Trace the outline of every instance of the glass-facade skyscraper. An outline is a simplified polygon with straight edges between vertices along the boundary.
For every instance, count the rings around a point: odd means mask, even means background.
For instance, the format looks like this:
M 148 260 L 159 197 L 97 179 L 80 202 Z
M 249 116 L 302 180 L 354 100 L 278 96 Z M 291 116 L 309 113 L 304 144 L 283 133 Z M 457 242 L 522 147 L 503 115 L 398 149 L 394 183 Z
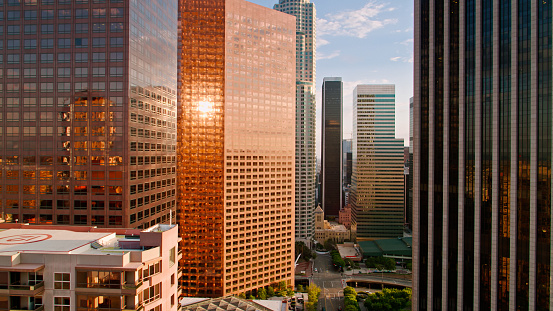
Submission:
M 293 286 L 294 278 L 294 195 L 295 36 L 295 20 L 292 16 L 242 0 L 179 0 L 179 18 L 178 159 L 178 223 L 182 240 L 180 247 L 183 255 L 180 264 L 183 270 L 180 282 L 183 296 L 216 297 L 251 292 L 274 283 L 284 282 Z
M 23 1 L 0 1 L 0 207 L 3 221 L 37 224 L 59 224 L 146 228 L 154 224 L 169 221 L 176 204 L 176 104 L 177 24 L 176 3 L 169 1 L 150 2 L 114 0 L 27 0 Z
M 458 1 L 415 0 L 414 184 L 413 310 L 551 310 L 552 259 L 551 231 L 553 137 L 552 110 L 552 2 L 523 0 L 511 1 L 476 0 Z
M 357 85 L 353 92 L 354 105 L 353 109 L 352 180 L 350 192 L 352 209 L 352 222 L 356 227 L 357 239 L 395 238 L 403 236 L 404 212 L 404 140 L 395 138 L 395 85 Z
M 316 105 L 315 97 L 316 63 L 316 14 L 315 5 L 308 0 L 280 0 L 278 4 L 274 4 L 274 9 L 292 15 L 296 17 L 296 123 L 295 188 L 295 237 L 302 239 L 310 239 L 314 234 L 314 212 L 316 205 Z
M 323 79 L 322 92 L 322 129 L 321 172 L 321 188 L 322 207 L 326 216 L 338 216 L 342 203 L 342 170 L 343 166 L 342 159 L 342 140 L 343 136 L 342 132 L 343 128 L 343 85 L 342 78 L 338 77 L 326 77 Z

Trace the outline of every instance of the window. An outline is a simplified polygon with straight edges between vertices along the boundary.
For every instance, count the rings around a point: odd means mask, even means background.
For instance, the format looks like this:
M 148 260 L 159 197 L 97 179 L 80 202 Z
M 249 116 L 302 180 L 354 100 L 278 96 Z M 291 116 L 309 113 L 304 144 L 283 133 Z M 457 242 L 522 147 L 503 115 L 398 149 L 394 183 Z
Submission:
M 37 11 L 35 10 L 26 10 L 24 13 L 24 19 L 27 20 L 37 20 Z
M 111 52 L 110 55 L 110 61 L 113 62 L 122 62 L 123 60 L 123 53 L 121 52 Z
M 110 28 L 110 32 L 112 33 L 116 33 L 123 32 L 123 23 L 119 22 L 117 23 L 111 23 Z
M 124 38 L 120 37 L 113 37 L 111 38 L 110 39 L 110 45 L 112 48 L 115 47 L 123 47 L 124 42 Z
M 71 83 L 67 82 L 58 82 L 58 92 L 70 92 L 71 90 Z
M 58 77 L 70 77 L 70 68 L 59 67 L 58 70 Z M 51 72 L 51 75 L 47 76 L 49 77 L 53 77 L 53 68 L 44 68 L 40 70 L 43 71 L 45 71 L 47 74 Z
M 7 48 L 8 50 L 13 49 L 11 50 L 20 49 L 20 40 L 18 39 L 9 39 L 11 40 L 7 40 Z
M 25 25 L 24 28 L 24 33 L 27 34 L 36 34 L 37 32 L 37 25 Z
M 54 18 L 54 10 L 42 10 L 41 13 L 41 19 L 44 20 L 49 20 Z
M 98 9 L 93 9 L 93 18 L 105 18 L 106 16 L 106 9 L 104 8 L 100 8 Z
M 71 39 L 67 38 L 62 38 L 58 39 L 58 48 L 71 48 Z
M 70 297 L 54 297 L 54 311 L 70 311 Z
M 84 63 L 88 62 L 88 53 L 75 53 L 75 62 L 78 63 Z
M 93 26 L 93 32 L 96 33 L 105 33 L 106 31 L 106 24 L 104 23 L 94 23 Z
M 20 19 L 20 11 L 8 11 L 7 14 L 7 20 L 10 21 L 16 21 Z
M 70 273 L 54 273 L 54 289 L 65 289 L 69 290 L 70 288 Z
M 77 19 L 81 19 L 88 18 L 88 9 L 76 9 L 75 12 L 75 18 Z
M 54 32 L 54 25 L 52 24 L 42 24 L 41 27 L 41 34 L 53 34 Z
M 86 78 L 88 75 L 88 68 L 84 67 L 85 68 L 75 68 L 75 77 L 82 78 Z
M 105 68 L 101 67 L 94 67 L 93 70 L 93 77 L 104 77 L 105 75 Z M 105 86 L 104 87 L 105 89 Z
M 37 55 L 35 54 L 24 54 L 24 63 L 28 64 L 32 64 L 36 63 L 37 57 Z
M 27 78 L 32 78 L 36 77 L 36 69 L 34 68 L 25 68 L 24 71 L 24 77 Z
M 176 247 L 174 247 L 169 250 L 169 266 L 171 267 L 175 264 L 176 260 Z
M 101 52 L 103 53 L 93 53 L 93 62 L 105 62 L 105 53 Z
M 106 45 L 106 39 L 102 37 L 103 38 L 93 38 L 93 47 L 98 48 L 104 48 Z
M 70 62 L 71 54 L 69 53 L 59 53 L 58 56 L 58 63 L 68 63 Z
M 18 25 L 8 25 L 7 28 L 7 34 L 10 35 L 19 35 L 20 31 L 20 26 Z
M 49 53 L 42 53 L 41 56 L 41 63 L 53 63 L 54 55 L 55 54 Z
M 27 49 L 36 49 L 37 45 L 36 39 L 25 39 L 24 42 L 24 48 Z
M 19 64 L 20 60 L 20 55 L 18 54 L 8 54 L 7 57 L 7 63 L 10 64 Z
M 124 17 L 124 9 L 122 8 L 111 8 L 110 14 L 112 18 L 120 18 Z
M 71 24 L 58 24 L 58 33 L 61 34 L 67 34 L 71 33 Z
M 42 49 L 46 49 L 53 48 L 54 46 L 54 39 L 41 39 L 41 47 Z
M 71 10 L 67 9 L 62 9 L 58 10 L 58 19 L 71 19 Z
M 80 23 L 75 25 L 75 33 L 88 33 L 88 24 L 84 24 Z
M 88 38 L 75 38 L 75 47 L 78 48 L 87 48 L 88 46 Z
M 110 82 L 110 91 L 114 92 L 119 91 L 123 91 L 123 82 Z

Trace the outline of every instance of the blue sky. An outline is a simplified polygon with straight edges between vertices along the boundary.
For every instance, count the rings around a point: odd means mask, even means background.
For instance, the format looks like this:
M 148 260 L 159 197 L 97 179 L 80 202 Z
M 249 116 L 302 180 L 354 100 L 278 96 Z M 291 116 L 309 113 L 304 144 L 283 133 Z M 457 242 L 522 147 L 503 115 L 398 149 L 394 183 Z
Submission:
M 317 127 L 320 140 L 321 85 L 324 77 L 338 76 L 344 79 L 344 138 L 350 138 L 352 129 L 352 93 L 356 84 L 387 83 L 396 85 L 396 137 L 405 139 L 405 145 L 408 145 L 409 125 L 409 99 L 413 93 L 413 1 L 401 0 L 312 0 L 317 9 L 317 73 Z M 279 0 L 250 0 L 248 1 L 272 8 Z

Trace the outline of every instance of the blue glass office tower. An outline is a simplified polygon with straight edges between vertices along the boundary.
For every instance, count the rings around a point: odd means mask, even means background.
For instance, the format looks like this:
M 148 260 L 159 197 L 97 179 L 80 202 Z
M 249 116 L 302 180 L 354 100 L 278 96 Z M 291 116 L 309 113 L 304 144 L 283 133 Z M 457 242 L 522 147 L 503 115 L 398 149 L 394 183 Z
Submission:
M 413 310 L 551 310 L 552 250 L 551 246 L 552 148 L 552 45 L 551 2 L 522 0 L 505 1 L 483 0 L 451 1 L 415 0 L 414 180 Z

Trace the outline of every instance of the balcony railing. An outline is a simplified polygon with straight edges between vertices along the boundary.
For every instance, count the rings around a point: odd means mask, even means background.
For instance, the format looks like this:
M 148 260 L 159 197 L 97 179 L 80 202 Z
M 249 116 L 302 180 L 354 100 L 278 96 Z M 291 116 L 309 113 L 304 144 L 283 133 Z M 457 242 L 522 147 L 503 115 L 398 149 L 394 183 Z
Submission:
M 122 285 L 122 289 L 136 289 L 143 285 L 143 281 L 141 280 L 137 281 L 139 282 L 133 283 L 135 282 L 129 283 L 127 282 Z
M 11 311 L 42 311 L 44 310 L 44 306 L 42 305 L 37 307 L 33 309 L 22 309 L 19 307 L 13 307 L 8 310 Z
M 9 286 L 9 289 L 12 290 L 18 290 L 33 291 L 38 289 L 44 286 L 44 281 L 40 281 L 40 282 L 30 285 L 32 284 L 20 284 L 19 282 L 13 283 Z
M 79 311 L 142 311 L 144 310 L 144 306 L 143 305 L 139 305 L 135 308 L 104 308 L 100 307 L 96 308 L 81 308 L 77 307 L 76 310 Z

